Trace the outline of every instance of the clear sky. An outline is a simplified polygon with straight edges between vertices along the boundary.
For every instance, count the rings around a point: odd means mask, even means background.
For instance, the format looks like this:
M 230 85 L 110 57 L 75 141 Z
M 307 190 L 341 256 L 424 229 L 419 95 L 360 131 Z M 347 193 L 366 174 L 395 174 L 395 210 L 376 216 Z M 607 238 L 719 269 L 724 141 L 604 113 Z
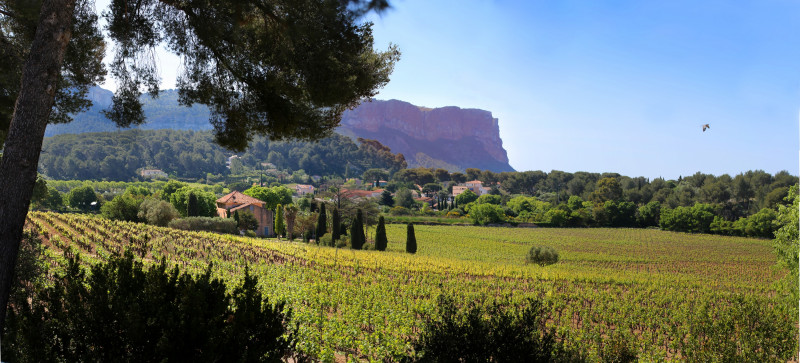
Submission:
M 616 172 L 631 176 L 675 178 L 700 171 L 717 175 L 759 169 L 774 173 L 784 169 L 798 175 L 800 96 L 800 1 L 601 1 L 393 0 L 390 11 L 370 17 L 378 50 L 397 43 L 403 55 L 387 85 L 376 98 L 397 99 L 428 107 L 454 106 L 490 110 L 499 121 L 500 134 L 512 165 L 517 170 Z M 165 87 L 174 86 L 174 66 L 164 68 Z M 704 133 L 700 126 L 708 123 L 712 128 Z

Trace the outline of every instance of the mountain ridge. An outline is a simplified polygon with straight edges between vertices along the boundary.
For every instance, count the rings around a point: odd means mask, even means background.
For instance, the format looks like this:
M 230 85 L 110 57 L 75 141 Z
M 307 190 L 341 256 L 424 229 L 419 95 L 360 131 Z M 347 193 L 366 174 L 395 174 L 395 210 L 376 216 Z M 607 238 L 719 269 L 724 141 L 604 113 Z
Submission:
M 423 167 L 442 168 L 451 171 L 462 171 L 469 167 L 498 172 L 515 170 L 510 166 L 499 133 L 499 122 L 489 111 L 472 108 L 462 108 L 454 106 L 435 108 L 420 107 L 401 100 L 372 100 L 363 103 L 356 108 L 344 112 L 340 126 L 334 131 L 354 139 L 360 138 L 376 139 L 396 153 L 403 153 L 410 167 Z M 211 130 L 212 126 L 208 121 L 210 113 L 204 105 L 195 104 L 190 107 L 178 105 L 178 90 L 163 90 L 156 99 L 142 95 L 143 107 L 147 120 L 145 124 L 130 128 L 122 129 L 106 118 L 101 111 L 111 105 L 112 92 L 95 86 L 88 94 L 94 105 L 85 112 L 75 115 L 72 123 L 48 125 L 45 137 L 68 133 L 105 132 L 133 129 Z

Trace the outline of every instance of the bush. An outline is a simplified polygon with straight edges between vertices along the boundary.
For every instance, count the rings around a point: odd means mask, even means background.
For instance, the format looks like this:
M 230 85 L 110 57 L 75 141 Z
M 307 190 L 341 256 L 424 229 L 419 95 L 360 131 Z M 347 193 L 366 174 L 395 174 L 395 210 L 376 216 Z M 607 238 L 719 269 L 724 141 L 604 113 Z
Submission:
M 162 226 L 167 226 L 169 222 L 179 217 L 179 213 L 171 203 L 165 201 L 152 198 L 148 198 L 141 203 L 139 207 L 138 217 L 151 225 Z
M 101 208 L 101 214 L 106 218 L 114 220 L 118 220 L 134 222 L 139 222 L 143 220 L 139 216 L 139 209 L 142 202 L 142 198 L 137 198 L 128 193 L 124 193 L 115 197 L 111 201 L 104 204 Z
M 692 207 L 684 207 L 680 206 L 673 209 L 665 209 L 660 212 L 660 227 L 664 230 L 685 232 L 698 233 L 706 233 L 710 231 L 714 218 L 714 210 L 709 204 L 697 203 Z
M 462 308 L 456 307 L 456 299 L 441 294 L 437 300 L 437 316 L 424 316 L 424 325 L 419 339 L 415 344 L 415 349 L 421 361 L 444 362 L 543 362 L 580 361 L 586 359 L 566 350 L 559 344 L 554 328 L 547 329 L 546 324 L 548 316 L 543 303 L 529 298 L 518 313 L 504 307 L 518 305 L 508 301 L 491 303 L 486 308 L 473 301 Z
M 212 279 L 210 266 L 205 273 L 196 277 L 180 273 L 177 267 L 169 271 L 164 262 L 145 271 L 141 262 L 134 261 L 132 252 L 128 251 L 123 257 L 113 257 L 106 263 L 93 266 L 89 274 L 81 268 L 78 258 L 69 257 L 64 275 L 55 278 L 51 287 L 39 291 L 38 297 L 10 309 L 3 339 L 3 358 L 15 362 L 86 362 L 137 361 L 144 362 L 167 361 L 278 361 L 289 351 L 291 339 L 283 322 L 288 320 L 281 303 L 274 307 L 258 292 L 257 281 L 245 268 L 244 279 L 240 285 L 230 289 L 220 279 Z
M 638 357 L 637 354 L 636 349 L 631 338 L 628 338 L 617 330 L 611 338 L 605 341 L 601 341 L 600 344 L 599 355 L 602 362 L 626 363 L 631 362 L 636 362 Z
M 244 234 L 246 237 L 250 237 L 253 238 L 257 237 L 257 233 L 251 230 L 246 230 Z
M 395 206 L 389 210 L 389 214 L 392 215 L 397 216 L 412 215 L 411 211 L 407 208 L 400 206 Z
M 534 263 L 543 266 L 549 265 L 557 263 L 559 259 L 559 255 L 557 251 L 550 247 L 544 246 L 534 246 L 530 249 L 526 259 L 526 263 Z
M 210 217 L 188 217 L 171 221 L 168 225 L 171 228 L 193 231 L 207 231 L 220 233 L 237 234 L 239 233 L 236 222 L 232 219 L 228 218 Z
M 331 234 L 326 234 L 319 238 L 318 245 L 323 246 L 328 246 L 333 247 L 334 243 L 333 238 Z
M 340 236 L 340 239 L 335 242 L 335 247 L 338 248 L 343 248 L 350 247 L 350 240 L 349 236 L 345 235 Z
M 447 212 L 446 217 L 453 218 L 457 218 L 461 217 L 461 213 L 455 210 Z
M 503 208 L 501 206 L 493 204 L 478 204 L 471 207 L 468 216 L 472 219 L 474 224 L 484 225 L 494 223 L 501 223 L 505 221 L 505 216 Z

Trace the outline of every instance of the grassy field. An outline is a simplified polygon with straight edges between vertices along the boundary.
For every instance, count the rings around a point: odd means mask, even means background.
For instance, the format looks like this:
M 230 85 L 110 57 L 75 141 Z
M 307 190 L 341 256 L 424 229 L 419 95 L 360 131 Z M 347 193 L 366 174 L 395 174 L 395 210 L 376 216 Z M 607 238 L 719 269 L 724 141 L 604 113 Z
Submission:
M 775 259 L 769 240 L 687 234 L 638 229 L 537 229 L 459 226 L 415 226 L 419 253 L 405 254 L 405 225 L 387 225 L 389 252 L 353 251 L 289 242 L 180 231 L 129 223 L 113 222 L 95 217 L 34 212 L 29 217 L 29 227 L 40 231 L 49 248 L 47 254 L 56 268 L 64 261 L 59 251 L 69 247 L 81 250 L 87 262 L 102 260 L 113 252 L 129 247 L 149 262 L 164 257 L 190 271 L 202 271 L 213 261 L 216 276 L 237 281 L 246 264 L 258 274 L 263 291 L 273 301 L 284 301 L 292 308 L 301 350 L 323 361 L 338 359 L 395 360 L 414 355 L 411 342 L 418 335 L 424 316 L 435 312 L 435 300 L 441 294 L 456 295 L 460 300 L 488 303 L 498 299 L 515 303 L 532 296 L 545 302 L 551 311 L 548 321 L 572 345 L 588 352 L 593 360 L 611 338 L 621 338 L 633 348 L 642 361 L 692 360 L 788 361 L 797 355 L 797 305 L 775 287 L 783 272 L 773 267 Z M 525 265 L 524 257 L 532 245 L 554 247 L 562 260 L 550 266 Z

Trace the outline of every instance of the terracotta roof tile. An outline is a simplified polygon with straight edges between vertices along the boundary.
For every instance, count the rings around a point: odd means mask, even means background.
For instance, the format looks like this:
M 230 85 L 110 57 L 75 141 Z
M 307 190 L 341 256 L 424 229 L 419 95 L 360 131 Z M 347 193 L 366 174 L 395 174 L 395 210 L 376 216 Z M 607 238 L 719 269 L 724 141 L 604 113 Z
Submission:
M 260 200 L 253 197 L 248 196 L 238 191 L 234 191 L 218 199 L 216 202 L 224 204 L 230 203 L 239 204 L 254 204 L 263 205 L 264 202 Z

